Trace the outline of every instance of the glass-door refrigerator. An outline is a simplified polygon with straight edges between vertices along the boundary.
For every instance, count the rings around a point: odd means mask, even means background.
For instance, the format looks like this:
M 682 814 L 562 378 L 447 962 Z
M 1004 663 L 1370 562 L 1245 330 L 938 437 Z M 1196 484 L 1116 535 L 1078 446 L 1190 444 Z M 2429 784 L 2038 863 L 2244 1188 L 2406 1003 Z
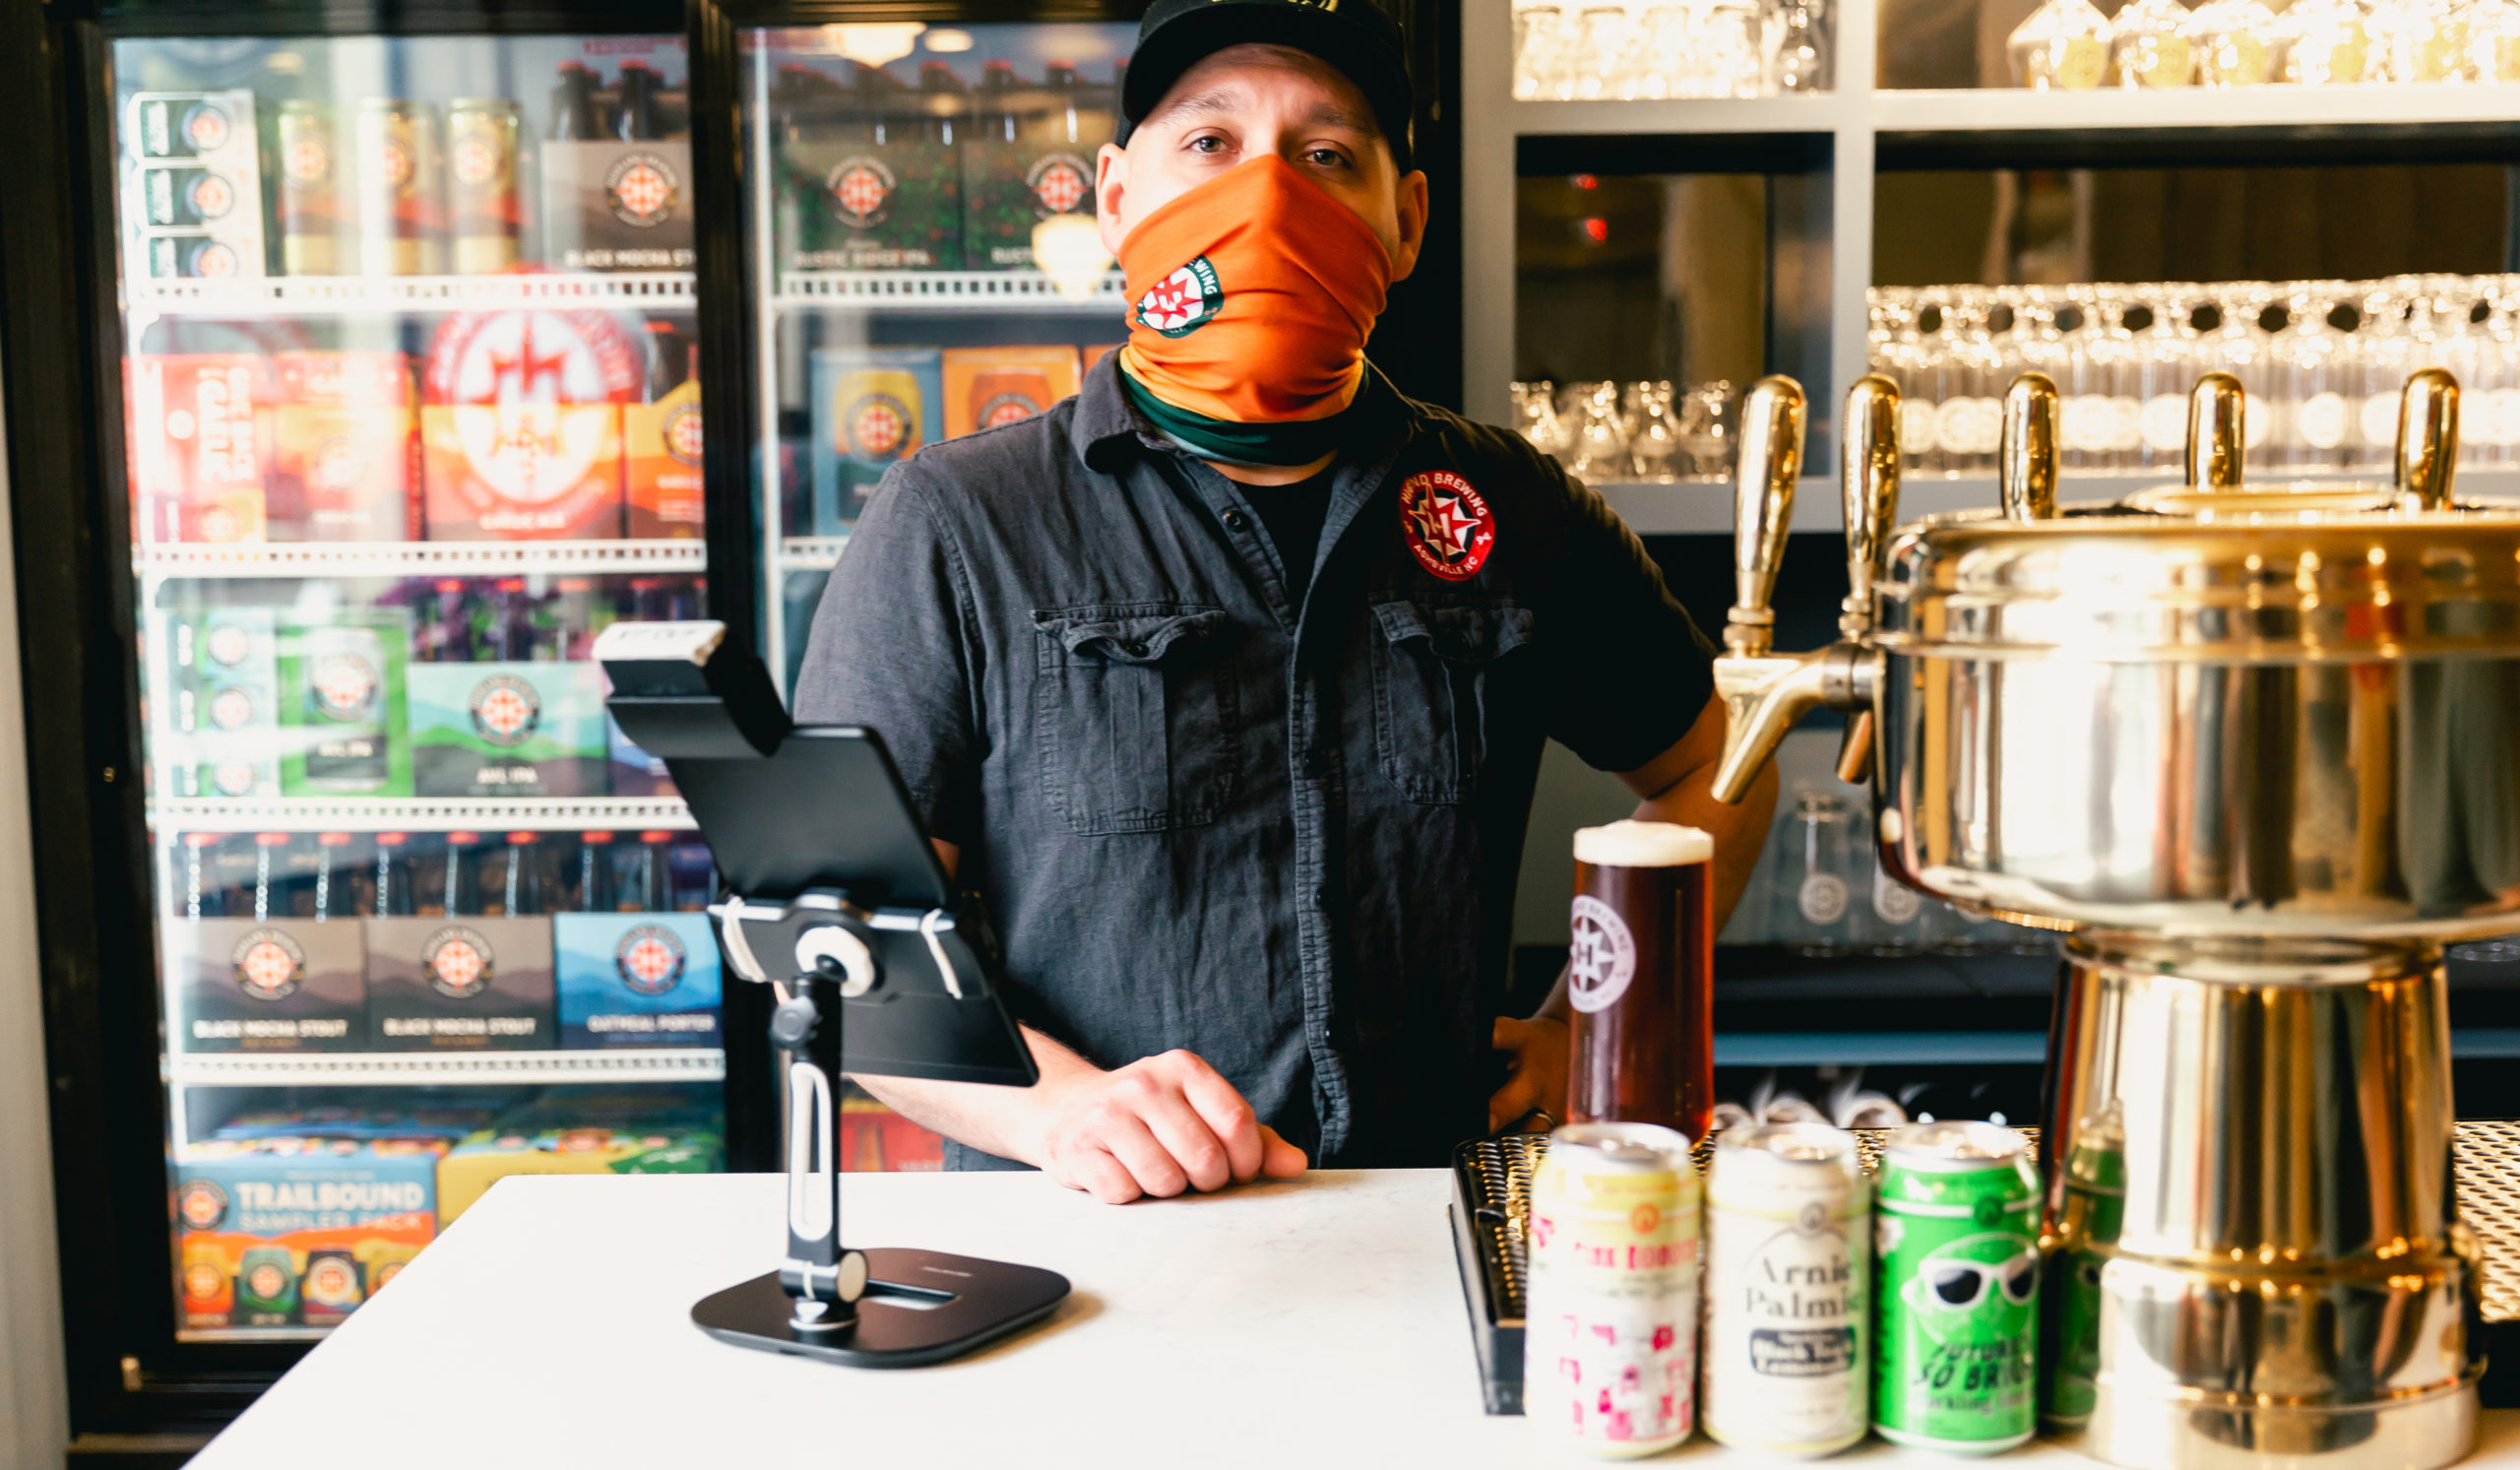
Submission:
M 158 1412 L 98 1416 L 81 1380 L 80 1427 L 146 1429 L 234 1401 L 383 1291 L 496 1182 L 511 1175 L 695 1173 L 727 1167 L 728 1096 L 711 858 L 665 771 L 608 722 L 593 641 L 614 619 L 704 616 L 712 568 L 703 460 L 692 73 L 680 5 L 520 29 L 513 13 L 431 17 L 437 34 L 332 34 L 315 7 L 290 31 L 256 13 L 225 35 L 215 12 L 129 9 L 54 32 L 74 60 L 52 79 L 84 113 L 94 262 L 83 345 L 96 370 L 95 485 L 52 487 L 87 513 L 115 610 L 77 635 L 120 650 L 137 784 L 124 932 L 99 936 L 107 1064 L 154 1033 L 157 1139 L 123 1127 L 96 1166 L 119 1196 L 111 1206 L 62 1198 L 66 1237 L 89 1207 L 115 1242 L 110 1277 L 79 1270 L 86 1242 L 64 1241 L 77 1375 L 110 1335 L 126 1409 L 158 1387 Z
M 1082 371 L 1126 337 L 1120 279 L 1095 225 L 1096 151 L 1113 139 L 1120 80 L 1136 30 L 1133 19 L 1050 24 L 854 23 L 743 29 L 738 37 L 740 123 L 746 162 L 745 247 L 753 345 L 763 653 L 785 690 L 796 677 L 815 608 L 861 507 L 889 467 L 934 442 L 1035 415 L 1076 391 Z

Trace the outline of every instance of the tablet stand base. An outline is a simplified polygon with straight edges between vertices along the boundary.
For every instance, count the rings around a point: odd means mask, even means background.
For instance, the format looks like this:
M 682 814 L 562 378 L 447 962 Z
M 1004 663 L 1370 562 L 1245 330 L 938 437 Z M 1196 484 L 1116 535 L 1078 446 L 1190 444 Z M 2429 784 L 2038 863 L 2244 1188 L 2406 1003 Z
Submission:
M 1067 1279 L 1049 1270 L 914 1248 L 869 1248 L 870 1280 L 853 1327 L 835 1332 L 802 1332 L 793 1324 L 796 1303 L 774 1270 L 704 1299 L 691 1309 L 695 1325 L 722 1342 L 862 1368 L 908 1368 L 936 1363 L 959 1356 L 1045 1317 L 1071 1291 Z

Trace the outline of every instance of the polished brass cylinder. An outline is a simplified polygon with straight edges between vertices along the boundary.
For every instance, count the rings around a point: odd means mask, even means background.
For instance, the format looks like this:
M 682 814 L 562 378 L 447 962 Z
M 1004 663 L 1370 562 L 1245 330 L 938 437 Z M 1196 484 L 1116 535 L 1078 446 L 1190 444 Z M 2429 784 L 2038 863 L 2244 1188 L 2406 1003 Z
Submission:
M 2466 1453 L 2476 1437 L 2478 1367 L 2468 1335 L 2479 1290 L 2475 1246 L 2454 1220 L 2449 1182 L 2450 1109 L 2446 992 L 2436 948 L 2335 940 L 2166 940 L 2106 930 L 2069 939 L 2051 1050 L 2046 1159 L 2049 1260 L 2043 1355 L 2050 1429 L 2082 1432 L 2086 1451 L 2122 1466 L 2180 1470 L 2300 1462 L 2351 1470 L 2446 1465 Z

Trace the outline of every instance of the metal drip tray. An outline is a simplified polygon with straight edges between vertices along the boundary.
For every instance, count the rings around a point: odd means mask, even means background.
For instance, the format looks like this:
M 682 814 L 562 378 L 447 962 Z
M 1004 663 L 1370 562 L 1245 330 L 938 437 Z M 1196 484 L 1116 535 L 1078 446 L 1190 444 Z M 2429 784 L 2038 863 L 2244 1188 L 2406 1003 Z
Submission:
M 1520 1414 L 1526 1271 L 1525 1232 L 1533 1174 L 1548 1143 L 1544 1134 L 1518 1134 L 1463 1142 L 1454 1150 L 1455 1197 L 1449 1213 L 1489 1414 Z M 2454 1168 L 2460 1215 L 2478 1236 L 2485 1251 L 2483 1309 L 2489 1348 L 2502 1347 L 2502 1358 L 2520 1357 L 2520 1121 L 2477 1121 L 2458 1124 L 2454 1141 Z M 2485 1390 L 2488 1404 L 2520 1403 L 2520 1364 L 2505 1363 L 2488 1375 Z M 1862 1166 L 1867 1177 L 1876 1169 L 1885 1129 L 1857 1129 Z M 1708 1144 L 1701 1141 L 1695 1153 L 1700 1172 L 1705 1169 Z M 2024 1129 L 2036 1150 L 2038 1130 Z

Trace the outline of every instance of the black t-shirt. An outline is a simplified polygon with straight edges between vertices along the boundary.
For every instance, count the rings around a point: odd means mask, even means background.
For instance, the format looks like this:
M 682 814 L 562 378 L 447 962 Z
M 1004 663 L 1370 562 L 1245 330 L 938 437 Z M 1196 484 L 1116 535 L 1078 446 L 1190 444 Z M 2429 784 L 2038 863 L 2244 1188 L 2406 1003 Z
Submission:
M 1339 466 L 1335 461 L 1330 467 L 1300 481 L 1282 485 L 1239 485 L 1241 492 L 1262 522 L 1285 564 L 1290 605 L 1301 606 L 1318 552 Z

